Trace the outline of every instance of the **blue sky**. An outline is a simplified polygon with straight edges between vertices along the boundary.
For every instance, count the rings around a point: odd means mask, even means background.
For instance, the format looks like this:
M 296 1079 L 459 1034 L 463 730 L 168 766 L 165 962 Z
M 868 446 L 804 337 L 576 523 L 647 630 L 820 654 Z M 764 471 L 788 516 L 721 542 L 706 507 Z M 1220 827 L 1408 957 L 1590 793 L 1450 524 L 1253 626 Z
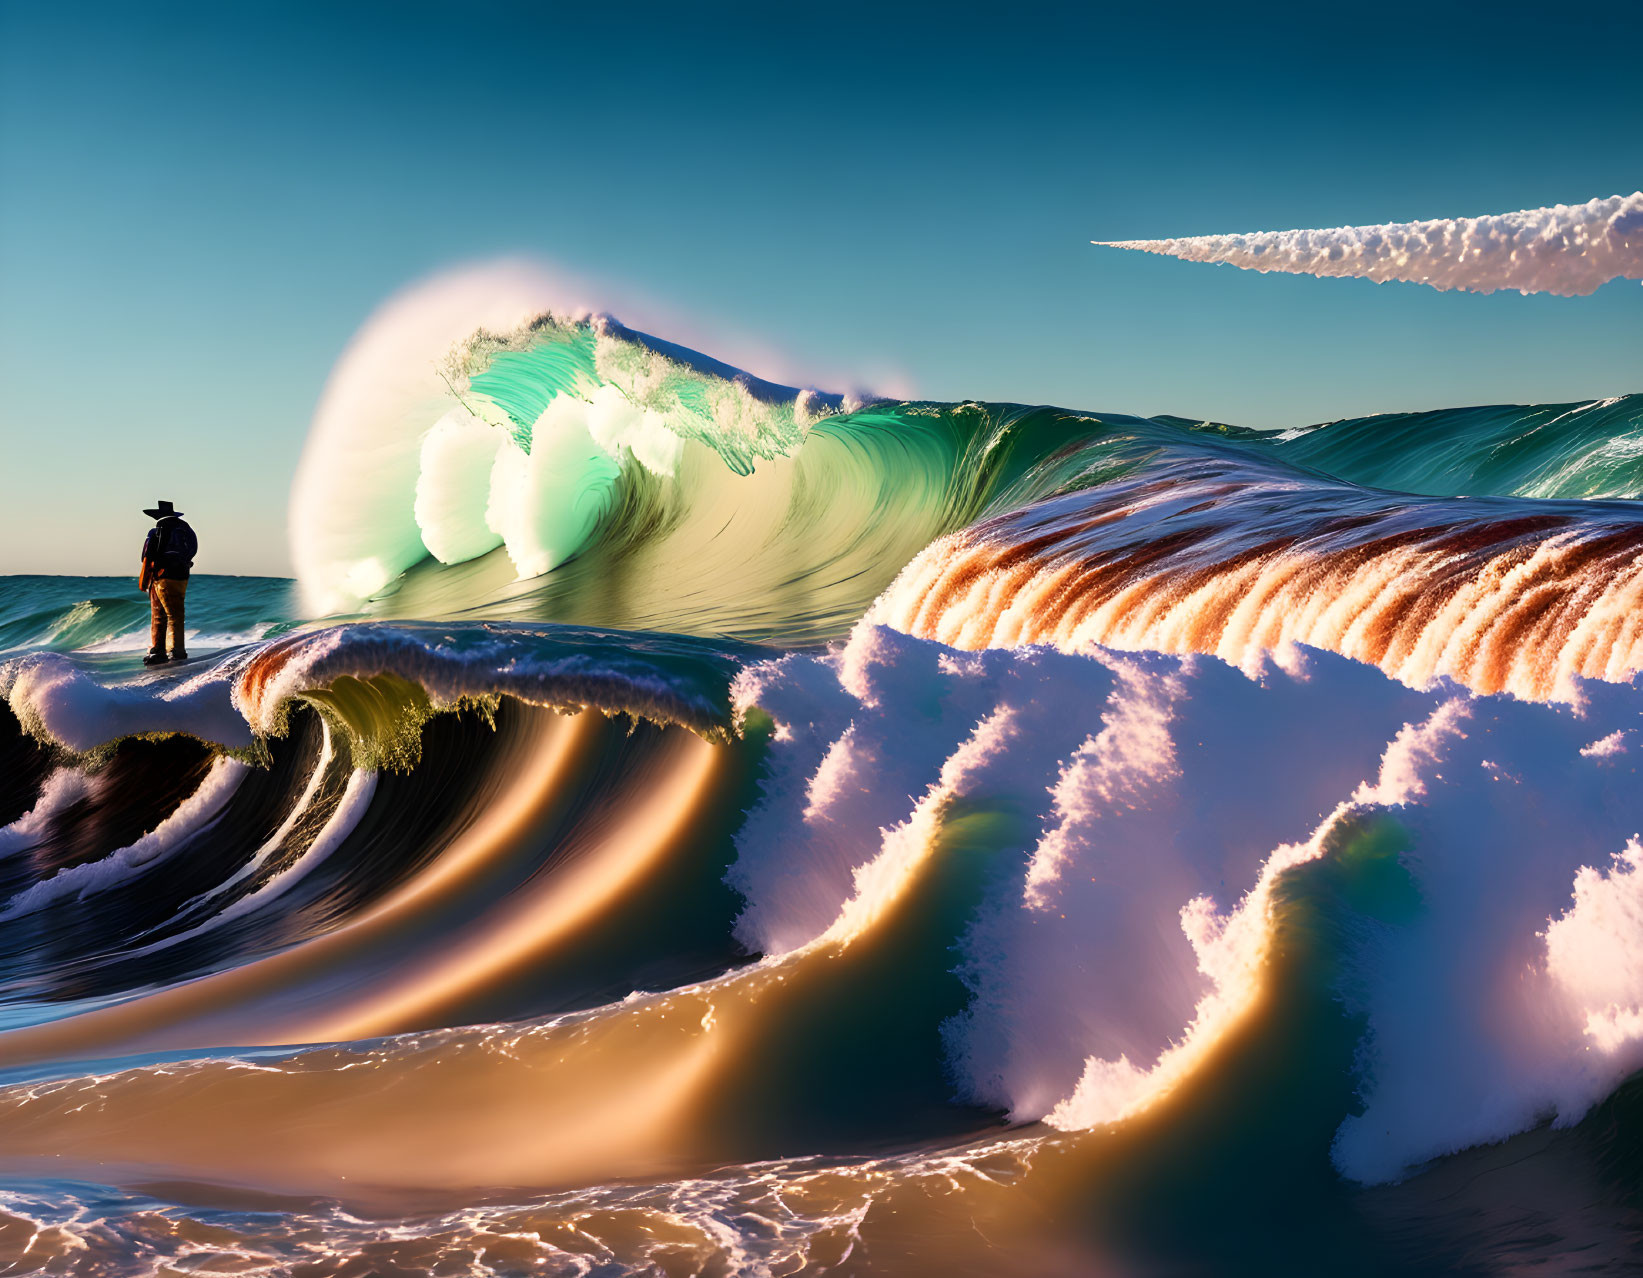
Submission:
M 202 571 L 285 572 L 288 487 L 318 391 L 347 338 L 387 295 L 435 270 L 501 255 L 532 255 L 692 320 L 687 339 L 780 351 L 785 373 L 946 398 L 993 398 L 1283 426 L 1366 412 L 1485 402 L 1576 399 L 1643 389 L 1643 287 L 1620 281 L 1587 298 L 1441 293 L 1417 286 L 1265 275 L 1093 248 L 1086 241 L 1472 215 L 1626 193 L 1643 185 L 1636 65 L 1643 20 L 1636 6 L 1431 8 L 1065 7 L 839 6 L 778 15 L 773 6 L 350 5 L 22 5 L 0 0 L 0 369 L 7 501 L 26 536 L 0 539 L 0 571 L 127 572 L 152 500 L 171 496 L 202 529 Z

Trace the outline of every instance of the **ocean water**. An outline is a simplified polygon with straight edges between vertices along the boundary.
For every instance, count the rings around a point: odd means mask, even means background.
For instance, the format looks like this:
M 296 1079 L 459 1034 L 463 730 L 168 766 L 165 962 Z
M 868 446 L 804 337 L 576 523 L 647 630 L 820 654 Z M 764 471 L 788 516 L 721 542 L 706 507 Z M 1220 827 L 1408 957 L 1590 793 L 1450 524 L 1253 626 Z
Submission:
M 0 578 L 0 1268 L 57 1273 L 975 1275 L 1632 1272 L 1643 1252 L 1643 689 L 1643 395 L 1576 405 L 1480 407 L 1344 421 L 1283 433 L 1027 405 L 867 401 L 777 386 L 608 320 L 495 315 L 484 298 L 436 287 L 399 302 L 355 340 L 330 381 L 292 496 L 295 582 L 213 576 L 206 545 L 189 597 L 192 662 L 146 670 L 146 603 L 128 579 Z

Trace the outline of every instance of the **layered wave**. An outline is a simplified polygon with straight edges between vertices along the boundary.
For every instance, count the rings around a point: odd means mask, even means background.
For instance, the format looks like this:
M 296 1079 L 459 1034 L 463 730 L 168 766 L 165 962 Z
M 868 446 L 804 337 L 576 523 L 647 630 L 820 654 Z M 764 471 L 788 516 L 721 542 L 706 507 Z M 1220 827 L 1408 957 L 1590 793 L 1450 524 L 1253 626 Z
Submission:
M 487 276 L 451 279 L 400 300 L 366 330 L 332 379 L 292 502 L 305 609 L 270 583 L 197 578 L 200 660 L 150 671 L 135 660 L 143 620 L 118 583 L 21 581 L 0 622 L 0 1257 L 63 1271 L 844 1273 L 1397 1272 L 1442 1256 L 1487 1271 L 1504 1237 L 1513 1264 L 1630 1258 L 1643 1113 L 1643 853 L 1637 840 L 1643 525 L 1636 508 L 1643 398 L 1362 418 L 1287 432 L 1020 405 L 858 401 L 782 387 Z M 1594 1188 L 1564 1204 L 1571 1167 Z
M 841 637 L 908 562 L 944 535 L 961 545 L 1009 531 L 1041 499 L 1087 509 L 1106 523 L 1125 515 L 1126 483 L 1188 491 L 1221 507 L 1199 521 L 1235 529 L 1222 545 L 1210 536 L 1181 568 L 1196 573 L 1219 561 L 1228 572 L 1283 545 L 1332 544 L 1378 500 L 1349 486 L 1315 484 L 1317 471 L 1348 482 L 1435 496 L 1628 497 L 1643 486 L 1643 398 L 1632 396 L 1580 405 L 1483 408 L 1343 421 L 1275 435 L 1211 423 L 1006 405 L 881 402 L 858 407 L 838 397 L 777 386 L 603 318 L 565 319 L 550 312 L 486 328 L 450 297 L 484 282 L 457 279 L 405 297 L 372 323 L 333 377 L 293 499 L 294 552 L 309 597 L 382 615 L 527 618 L 795 643 Z M 1425 505 L 1379 530 L 1443 556 L 1444 538 L 1490 543 L 1502 513 Z M 1322 602 L 1308 584 L 1309 604 L 1338 611 L 1388 569 L 1373 549 L 1341 556 Z M 1443 604 L 1464 574 L 1495 560 L 1473 553 L 1432 577 L 1427 595 Z M 1570 510 L 1562 515 L 1514 514 L 1592 541 L 1577 525 L 1629 516 Z M 1306 490 L 1306 515 L 1259 513 L 1260 492 Z M 1142 545 L 1152 525 L 1137 517 L 1111 533 L 1146 559 L 1181 557 Z M 1545 696 L 1544 680 L 1481 676 L 1480 688 L 1511 686 Z M 1326 624 L 1288 635 L 1329 647 L 1345 641 Z M 1586 673 L 1626 668 L 1624 651 L 1612 667 L 1588 652 L 1568 667 Z M 1043 622 L 1019 633 L 1054 639 L 1056 627 Z M 1359 654 L 1394 645 L 1374 638 L 1351 649 Z M 1117 628 L 1085 635 L 1126 643 Z M 1228 653 L 1219 635 L 1195 646 Z M 876 615 L 907 620 L 882 600 Z
M 230 1186 L 417 1218 L 400 1236 L 445 1257 L 520 1224 L 600 1217 L 588 1246 L 653 1264 L 651 1230 L 747 1273 L 852 1246 L 885 1258 L 953 1210 L 997 1220 L 997 1267 L 1050 1257 L 1071 1238 L 1032 1236 L 1033 1205 L 1103 1192 L 1139 1132 L 1166 1145 L 1193 1130 L 1195 1104 L 1233 1079 L 1280 1129 L 1286 1105 L 1311 1105 L 1342 1185 L 1394 1183 L 1435 1158 L 1514 1137 L 1550 1117 L 1572 1132 L 1643 1060 L 1643 984 L 1637 980 L 1636 689 L 1586 683 L 1582 711 L 1393 682 L 1366 665 L 1316 650 L 1244 672 L 1212 659 L 1025 647 L 969 652 L 868 624 L 832 653 L 773 656 L 680 639 L 628 645 L 650 678 L 528 684 L 527 661 L 560 675 L 568 652 L 590 664 L 617 637 L 477 626 L 456 636 L 361 624 L 271 644 L 227 664 L 240 711 L 277 730 L 246 763 L 185 734 L 128 736 L 73 757 L 6 722 L 8 775 L 30 777 L 2 833 L 8 1027 L 0 1034 L 2 1163 L 11 1175 Z M 335 1258 L 359 1231 L 317 1206 L 290 1209 Z M 1298 1081 L 1334 1039 L 1360 1095 Z M 711 687 L 712 725 L 652 718 L 658 704 L 689 705 Z M 751 1234 L 727 1221 L 786 1198 L 781 1228 Z M 260 1256 L 286 1247 L 249 1218 L 229 1231 Z M 556 1223 L 531 1254 L 564 1261 Z M 1263 1082 L 1249 1058 L 1295 1061 Z M 417 748 L 385 751 L 389 722 Z

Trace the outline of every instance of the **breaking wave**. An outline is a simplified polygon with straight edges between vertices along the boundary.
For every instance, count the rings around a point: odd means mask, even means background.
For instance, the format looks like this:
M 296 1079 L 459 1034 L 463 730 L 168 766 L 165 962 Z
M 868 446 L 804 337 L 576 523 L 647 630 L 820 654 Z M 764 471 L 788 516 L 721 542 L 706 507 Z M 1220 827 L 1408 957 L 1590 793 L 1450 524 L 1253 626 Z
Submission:
M 1028 1229 L 1037 1203 L 1102 1194 L 1138 1132 L 1167 1145 L 1194 1129 L 1193 1099 L 1240 1079 L 1248 1104 L 1308 1106 L 1342 1194 L 1373 1204 L 1437 1158 L 1515 1138 L 1550 1119 L 1571 1137 L 1643 1060 L 1643 963 L 1638 956 L 1637 689 L 1583 682 L 1579 708 L 1398 684 L 1366 664 L 1310 649 L 1244 671 L 1211 658 L 1023 647 L 967 652 L 866 622 L 833 651 L 777 655 L 700 640 L 650 641 L 548 626 L 418 630 L 372 622 L 276 641 L 214 665 L 223 698 L 199 723 L 238 713 L 253 747 L 227 756 L 190 733 L 133 737 L 82 693 L 50 707 L 51 685 L 12 681 L 4 751 L 17 787 L 0 834 L 7 1023 L 0 1035 L 0 1167 L 11 1177 L 110 1182 L 137 1197 L 60 1222 L 94 1257 L 116 1237 L 176 1258 L 141 1206 L 155 1184 L 226 1185 L 276 1196 L 296 1232 L 270 1233 L 267 1216 L 235 1217 L 233 1246 L 272 1265 L 346 1256 L 362 1216 L 405 1215 L 396 1245 L 433 1263 L 537 1221 L 524 1256 L 577 1273 L 562 1231 L 596 1213 L 587 1244 L 641 1270 L 666 1252 L 648 1230 L 741 1273 L 850 1253 L 872 1268 L 951 1211 L 996 1220 L 985 1266 L 1007 1272 L 1074 1243 Z M 1436 1202 L 1421 1245 L 1463 1228 L 1464 1212 Z M 77 752 L 42 734 L 90 705 Z M 781 1227 L 750 1232 L 741 1215 L 785 1200 Z M 1341 1086 L 1298 1081 L 1330 1050 Z M 53 1213 L 26 1193 L 8 1199 L 28 1220 Z
M 915 558 L 868 615 L 913 633 L 968 647 L 1049 643 L 1072 648 L 1095 643 L 1131 649 L 1212 653 L 1244 665 L 1293 641 L 1325 647 L 1376 665 L 1419 687 L 1445 676 L 1484 692 L 1508 691 L 1531 700 L 1574 696 L 1574 676 L 1624 681 L 1643 663 L 1643 518 L 1634 505 L 1418 498 L 1254 469 L 1240 461 L 1219 458 L 1180 463 L 1018 509 L 939 540 Z
M 408 295 L 370 326 L 333 377 L 292 502 L 305 597 L 344 615 L 315 619 L 275 583 L 197 576 L 189 606 L 223 642 L 186 666 L 143 669 L 127 583 L 14 578 L 0 609 L 0 1264 L 65 1272 L 792 1273 L 1398 1272 L 1435 1262 L 1480 1273 L 1568 1259 L 1622 1268 L 1636 1252 L 1643 1102 L 1643 855 L 1639 826 L 1643 398 L 1396 415 L 1270 435 L 1223 424 L 1011 405 L 862 401 L 778 387 L 606 319 L 545 314 L 535 285 L 499 299 L 483 276 Z

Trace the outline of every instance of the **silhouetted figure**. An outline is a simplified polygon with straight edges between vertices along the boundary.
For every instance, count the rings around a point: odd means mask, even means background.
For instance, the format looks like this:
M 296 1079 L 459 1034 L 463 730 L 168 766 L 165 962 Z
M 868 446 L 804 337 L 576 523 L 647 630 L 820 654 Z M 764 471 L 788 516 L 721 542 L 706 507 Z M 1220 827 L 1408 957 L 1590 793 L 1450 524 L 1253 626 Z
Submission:
M 157 521 L 143 543 L 139 588 L 149 593 L 151 600 L 151 649 L 144 659 L 145 666 L 166 662 L 166 639 L 168 623 L 171 637 L 170 660 L 186 660 L 188 655 L 184 647 L 184 602 L 189 575 L 198 546 L 196 535 L 169 501 L 160 501 L 156 508 L 145 509 L 144 513 Z

